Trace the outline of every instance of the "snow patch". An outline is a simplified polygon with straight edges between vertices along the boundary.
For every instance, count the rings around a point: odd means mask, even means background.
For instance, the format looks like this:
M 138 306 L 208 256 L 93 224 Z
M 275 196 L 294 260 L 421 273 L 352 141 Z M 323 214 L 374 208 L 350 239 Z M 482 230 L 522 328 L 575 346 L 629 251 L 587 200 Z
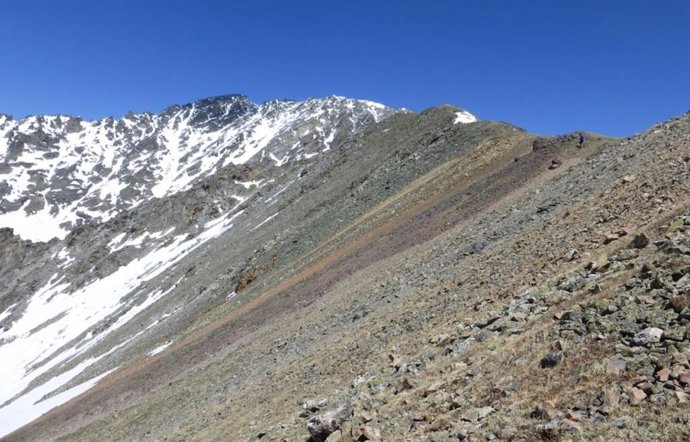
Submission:
M 57 406 L 61 405 L 85 392 L 94 386 L 99 381 L 117 369 L 113 369 L 49 398 L 42 400 L 42 397 L 63 385 L 73 378 L 83 368 L 79 367 L 75 367 L 75 369 L 64 373 L 48 382 L 41 387 L 33 390 L 28 394 L 0 409 L 0 438 L 18 429 L 34 420 Z
M 149 352 L 148 353 L 149 356 L 153 356 L 163 351 L 173 344 L 173 341 L 169 341 L 155 348 Z
M 475 122 L 479 120 L 472 114 L 464 110 L 462 110 L 455 113 L 456 118 L 455 119 L 453 123 L 454 124 L 465 124 Z
M 265 181 L 266 180 L 260 179 L 262 180 L 255 180 L 243 182 L 241 181 L 235 181 L 235 183 L 241 185 L 246 189 L 248 189 L 254 186 L 258 187 L 262 187 L 262 186 Z
M 27 201 L 22 208 L 16 211 L 0 214 L 0 226 L 12 228 L 15 234 L 24 240 L 30 240 L 36 242 L 47 242 L 54 238 L 64 239 L 69 232 L 61 228 L 59 225 L 61 221 L 49 213 L 49 208 L 45 206 L 43 210 L 27 215 L 24 211 L 25 207 L 31 202 Z

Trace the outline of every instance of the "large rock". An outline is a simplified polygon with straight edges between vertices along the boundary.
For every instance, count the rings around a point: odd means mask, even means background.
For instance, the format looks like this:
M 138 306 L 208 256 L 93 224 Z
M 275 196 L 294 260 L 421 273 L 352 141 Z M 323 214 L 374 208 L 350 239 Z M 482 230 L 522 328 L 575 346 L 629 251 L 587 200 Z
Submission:
M 663 335 L 663 330 L 659 328 L 653 327 L 648 328 L 644 329 L 635 335 L 634 342 L 638 345 L 643 345 L 660 342 Z
M 647 394 L 642 390 L 634 387 L 630 390 L 629 395 L 630 403 L 633 405 L 638 405 L 647 398 Z
M 633 239 L 630 243 L 630 247 L 633 248 L 637 249 L 641 249 L 645 247 L 649 244 L 650 241 L 648 237 L 643 233 L 638 233 L 640 234 L 635 235 Z
M 606 373 L 608 374 L 619 375 L 623 373 L 627 370 L 627 364 L 624 360 L 617 358 L 613 358 L 606 361 Z
M 351 415 L 351 408 L 345 404 L 336 409 L 328 411 L 320 415 L 312 417 L 307 424 L 307 429 L 310 435 L 309 442 L 325 442 L 331 434 L 341 429 L 343 424 Z

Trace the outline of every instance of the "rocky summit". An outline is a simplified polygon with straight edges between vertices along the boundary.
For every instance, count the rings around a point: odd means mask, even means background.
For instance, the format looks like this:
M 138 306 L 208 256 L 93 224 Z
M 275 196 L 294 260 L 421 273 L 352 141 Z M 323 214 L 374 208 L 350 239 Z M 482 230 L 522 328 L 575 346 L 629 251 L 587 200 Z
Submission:
M 95 121 L 65 116 L 14 118 L 0 114 L 0 311 L 0 436 L 9 441 L 334 441 L 631 440 L 690 440 L 690 112 L 622 140 L 584 131 L 545 138 L 503 122 L 481 121 L 462 108 L 443 106 L 415 113 L 361 100 L 332 97 L 302 101 L 278 100 L 259 105 L 233 94 L 168 108 L 160 114 L 135 114 Z

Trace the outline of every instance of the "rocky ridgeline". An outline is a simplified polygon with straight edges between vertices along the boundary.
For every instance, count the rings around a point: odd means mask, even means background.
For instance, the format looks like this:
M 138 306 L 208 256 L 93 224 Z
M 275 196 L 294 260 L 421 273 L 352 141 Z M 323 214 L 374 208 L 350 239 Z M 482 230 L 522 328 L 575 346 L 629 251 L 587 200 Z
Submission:
M 84 224 L 97 225 L 152 199 L 171 196 L 231 165 L 247 164 L 278 168 L 286 163 L 309 159 L 338 146 L 366 127 L 399 111 L 372 102 L 335 97 L 302 101 L 274 100 L 258 106 L 239 94 L 204 99 L 181 106 L 171 106 L 159 114 L 129 113 L 120 119 L 108 118 L 92 121 L 70 116 L 32 116 L 17 120 L 0 114 L 0 227 L 10 227 L 25 240 L 46 241 L 56 237 L 63 238 L 75 227 Z
M 353 379 L 349 390 L 330 398 L 308 399 L 303 404 L 298 416 L 305 420 L 310 442 L 381 441 L 383 422 L 391 434 L 391 421 L 386 422 L 380 410 L 391 404 L 408 410 L 407 420 L 394 422 L 394 432 L 408 435 L 404 440 L 448 441 L 453 440 L 559 440 L 563 439 L 584 440 L 583 428 L 613 427 L 621 430 L 632 426 L 641 410 L 672 414 L 676 424 L 688 424 L 687 406 L 690 398 L 690 217 L 689 213 L 662 227 L 660 236 L 622 232 L 614 239 L 610 235 L 603 240 L 621 247 L 600 261 L 590 261 L 583 268 L 554 282 L 552 287 L 531 291 L 513 300 L 501 311 L 494 311 L 470 324 L 457 326 L 454 330 L 434 336 L 427 347 L 436 349 L 414 360 L 395 353 L 388 354 L 389 366 Z M 548 377 L 564 367 L 572 368 L 589 348 L 598 357 L 588 369 L 588 376 L 579 375 L 585 389 L 593 390 L 594 394 L 571 403 L 557 403 L 545 396 L 529 410 L 517 401 L 489 405 L 474 403 L 467 391 L 478 375 L 470 358 L 460 357 L 473 351 L 473 345 L 490 345 L 495 336 L 518 336 L 525 334 L 536 342 L 551 342 L 549 350 L 535 359 L 524 356 L 514 359 L 514 365 L 527 368 L 533 376 Z M 516 382 L 511 386 L 491 386 L 492 392 L 498 398 L 511 391 L 520 395 Z M 589 376 L 598 378 L 599 388 L 591 389 Z M 571 262 L 579 253 L 574 249 L 563 258 Z

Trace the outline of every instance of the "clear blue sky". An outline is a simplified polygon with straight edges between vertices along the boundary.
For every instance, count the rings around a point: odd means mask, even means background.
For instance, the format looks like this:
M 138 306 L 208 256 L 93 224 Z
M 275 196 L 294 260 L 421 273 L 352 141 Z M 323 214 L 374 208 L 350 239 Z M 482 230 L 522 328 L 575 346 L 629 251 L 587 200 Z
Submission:
M 0 112 L 14 115 L 68 113 L 95 119 L 109 115 L 120 116 L 129 110 L 158 112 L 170 104 L 187 102 L 213 95 L 241 92 L 257 103 L 274 98 L 308 98 L 334 94 L 377 101 L 418 111 L 444 103 L 458 104 L 484 119 L 506 120 L 534 132 L 552 134 L 583 129 L 614 135 L 627 135 L 690 109 L 690 0 L 531 0 L 527 1 L 455 0 L 242 1 L 122 0 L 0 0 Z

